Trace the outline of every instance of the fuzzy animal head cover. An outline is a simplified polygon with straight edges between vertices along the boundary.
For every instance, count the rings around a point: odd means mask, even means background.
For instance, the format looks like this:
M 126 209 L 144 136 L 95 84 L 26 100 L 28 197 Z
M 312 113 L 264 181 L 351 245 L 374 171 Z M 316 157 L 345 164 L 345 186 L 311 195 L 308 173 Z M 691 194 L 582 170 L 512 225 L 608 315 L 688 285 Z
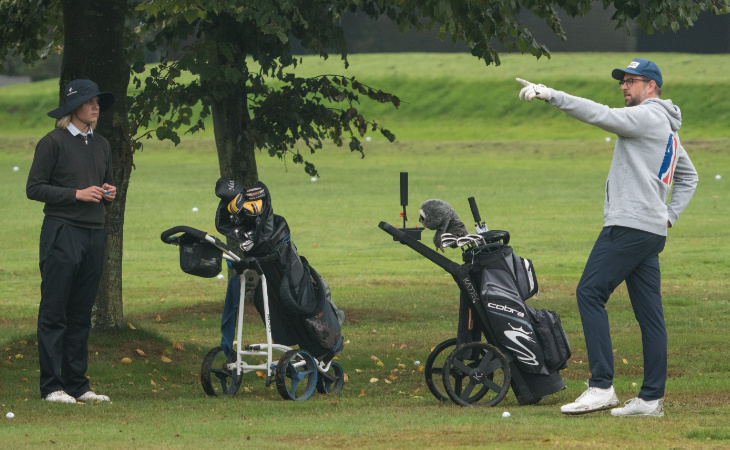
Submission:
M 433 241 L 436 247 L 441 247 L 441 235 L 444 233 L 450 233 L 458 237 L 466 236 L 468 233 L 468 229 L 460 219 L 450 204 L 442 200 L 436 199 L 431 199 L 426 201 L 421 205 L 419 213 L 419 220 L 427 229 L 436 230 Z

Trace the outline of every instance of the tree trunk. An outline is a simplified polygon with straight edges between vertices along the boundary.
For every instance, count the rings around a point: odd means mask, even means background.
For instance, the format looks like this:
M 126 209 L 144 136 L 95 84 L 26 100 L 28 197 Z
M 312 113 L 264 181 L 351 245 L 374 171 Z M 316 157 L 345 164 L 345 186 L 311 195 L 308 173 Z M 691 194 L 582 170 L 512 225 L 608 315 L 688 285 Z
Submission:
M 213 100 L 211 108 L 216 146 L 218 154 L 221 177 L 232 179 L 248 187 L 258 180 L 255 150 L 252 142 L 247 139 L 245 135 L 246 126 L 250 119 L 247 108 L 247 100 L 245 88 L 239 87 L 237 92 L 231 94 L 222 101 Z M 226 90 L 230 91 L 231 87 L 229 85 Z M 214 95 L 213 98 L 223 98 Z M 210 89 L 216 89 L 212 85 Z
M 64 32 L 64 48 L 60 86 L 61 92 L 70 80 L 81 78 L 90 79 L 98 84 L 101 91 L 109 91 L 116 97 L 113 107 L 101 114 L 96 130 L 109 141 L 111 147 L 115 185 L 118 193 L 115 201 L 107 207 L 105 228 L 107 232 L 104 269 L 92 316 L 92 328 L 96 331 L 116 331 L 123 325 L 122 266 L 124 217 L 127 193 L 133 162 L 133 153 L 128 132 L 126 97 L 130 74 L 124 48 L 125 19 L 128 5 L 127 1 L 105 0 L 63 0 Z
M 223 101 L 213 100 L 211 106 L 216 146 L 218 155 L 220 173 L 221 177 L 237 181 L 247 188 L 258 180 L 255 149 L 253 143 L 246 138 L 246 128 L 250 120 L 248 111 L 245 87 L 236 87 L 226 86 L 227 93 L 232 89 L 239 91 L 227 96 L 220 96 L 215 94 L 215 84 L 213 83 L 207 86 L 209 92 L 213 93 L 212 98 L 225 98 Z M 226 238 L 226 244 L 240 255 L 239 243 L 231 238 Z M 235 271 L 229 270 L 229 278 L 235 275 Z

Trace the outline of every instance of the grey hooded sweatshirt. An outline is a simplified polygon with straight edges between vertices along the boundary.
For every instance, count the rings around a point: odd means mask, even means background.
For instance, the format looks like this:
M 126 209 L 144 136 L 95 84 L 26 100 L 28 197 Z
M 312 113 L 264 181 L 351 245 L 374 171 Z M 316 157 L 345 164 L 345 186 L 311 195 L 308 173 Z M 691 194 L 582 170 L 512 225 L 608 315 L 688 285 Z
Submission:
M 681 126 L 681 111 L 672 101 L 649 97 L 639 105 L 631 107 L 613 108 L 559 91 L 551 89 L 551 98 L 548 102 L 574 118 L 617 135 L 612 161 L 605 187 L 604 210 L 604 226 L 621 226 L 645 231 L 663 236 L 667 236 L 667 221 L 673 224 L 688 204 L 696 188 L 698 178 L 696 170 L 679 140 L 678 131 Z M 666 203 L 671 190 L 671 200 Z

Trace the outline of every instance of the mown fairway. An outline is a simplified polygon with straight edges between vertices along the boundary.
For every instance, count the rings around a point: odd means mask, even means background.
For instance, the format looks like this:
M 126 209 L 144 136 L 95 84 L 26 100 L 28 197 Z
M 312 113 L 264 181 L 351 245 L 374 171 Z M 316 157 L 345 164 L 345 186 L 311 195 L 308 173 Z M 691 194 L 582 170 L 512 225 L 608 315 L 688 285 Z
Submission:
M 730 205 L 727 99 L 688 98 L 686 94 L 726 89 L 726 57 L 667 56 L 650 55 L 663 69 L 668 91 L 673 75 L 683 87 L 668 94 L 684 111 L 683 143 L 699 172 L 700 182 L 693 201 L 671 231 L 662 257 L 664 303 L 671 350 L 664 419 L 618 419 L 605 412 L 581 417 L 563 417 L 558 408 L 580 394 L 589 375 L 574 290 L 590 249 L 602 225 L 602 188 L 612 155 L 613 137 L 563 116 L 544 104 L 519 104 L 514 75 L 621 106 L 618 89 L 608 75 L 613 67 L 623 67 L 634 55 L 558 55 L 535 63 L 529 56 L 506 58 L 502 67 L 485 69 L 466 56 L 386 55 L 352 58 L 352 65 L 369 84 L 398 93 L 405 102 L 399 111 L 374 111 L 399 138 L 393 145 L 373 135 L 363 160 L 343 149 L 327 148 L 312 157 L 322 177 L 314 184 L 299 167 L 259 155 L 260 177 L 272 191 L 274 211 L 288 219 L 297 248 L 331 285 L 334 300 L 349 316 L 342 333 L 349 342 L 337 360 L 349 378 L 341 394 L 315 397 L 305 402 L 286 402 L 257 375 L 249 374 L 234 398 L 206 398 L 198 381 L 203 355 L 218 343 L 225 280 L 193 278 L 179 271 L 177 248 L 161 244 L 159 232 L 175 225 L 189 225 L 215 234 L 214 211 L 218 200 L 213 193 L 218 168 L 212 136 L 190 138 L 177 148 L 150 142 L 136 158 L 126 212 L 124 268 L 125 321 L 130 323 L 118 336 L 92 336 L 89 376 L 94 389 L 113 398 L 111 404 L 49 405 L 39 401 L 35 321 L 39 298 L 37 255 L 42 205 L 26 200 L 24 189 L 35 143 L 52 123 L 41 119 L 53 105 L 37 106 L 34 91 L 53 95 L 53 82 L 0 90 L 0 103 L 12 97 L 18 114 L 2 116 L 0 135 L 0 286 L 0 413 L 15 412 L 15 419 L 0 419 L 0 441 L 13 448 L 55 443 L 67 447 L 121 448 L 222 447 L 464 447 L 511 448 L 553 447 L 730 448 L 730 367 L 726 345 L 730 315 Z M 534 261 L 541 288 L 539 301 L 530 305 L 558 311 L 571 341 L 574 356 L 563 375 L 569 387 L 534 406 L 519 406 L 512 392 L 495 408 L 464 408 L 439 402 L 429 392 L 415 361 L 424 363 L 432 347 L 455 335 L 459 293 L 450 276 L 376 227 L 381 220 L 401 225 L 398 180 L 401 171 L 410 172 L 409 225 L 414 225 L 420 203 L 434 197 L 450 202 L 464 222 L 473 226 L 466 198 L 474 196 L 490 228 L 510 230 L 515 253 Z M 609 302 L 617 374 L 616 387 L 621 402 L 635 396 L 642 379 L 641 336 L 623 285 Z M 264 341 L 263 325 L 255 311 L 247 311 L 245 341 Z M 582 68 L 556 86 L 566 67 Z M 393 70 L 405 80 L 399 86 L 390 85 Z M 445 254 L 458 262 L 461 251 L 452 249 Z M 32 117 L 40 126 L 21 126 Z M 424 242 L 431 244 L 432 232 L 424 232 Z M 702 65 L 702 75 L 686 75 Z M 506 408 L 513 417 L 500 418 Z

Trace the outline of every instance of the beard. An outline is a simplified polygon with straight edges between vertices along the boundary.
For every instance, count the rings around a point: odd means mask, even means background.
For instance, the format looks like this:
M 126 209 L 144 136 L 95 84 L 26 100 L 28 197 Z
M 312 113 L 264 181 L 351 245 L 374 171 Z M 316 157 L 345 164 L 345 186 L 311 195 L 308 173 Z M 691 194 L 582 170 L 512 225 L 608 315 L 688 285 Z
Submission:
M 640 104 L 642 100 L 638 97 L 632 96 L 630 95 L 627 99 L 625 96 L 625 106 L 628 107 L 636 106 Z
M 637 95 L 628 94 L 628 97 L 624 96 L 625 106 L 628 107 L 636 106 L 640 104 L 647 98 L 646 93 L 646 87 Z

